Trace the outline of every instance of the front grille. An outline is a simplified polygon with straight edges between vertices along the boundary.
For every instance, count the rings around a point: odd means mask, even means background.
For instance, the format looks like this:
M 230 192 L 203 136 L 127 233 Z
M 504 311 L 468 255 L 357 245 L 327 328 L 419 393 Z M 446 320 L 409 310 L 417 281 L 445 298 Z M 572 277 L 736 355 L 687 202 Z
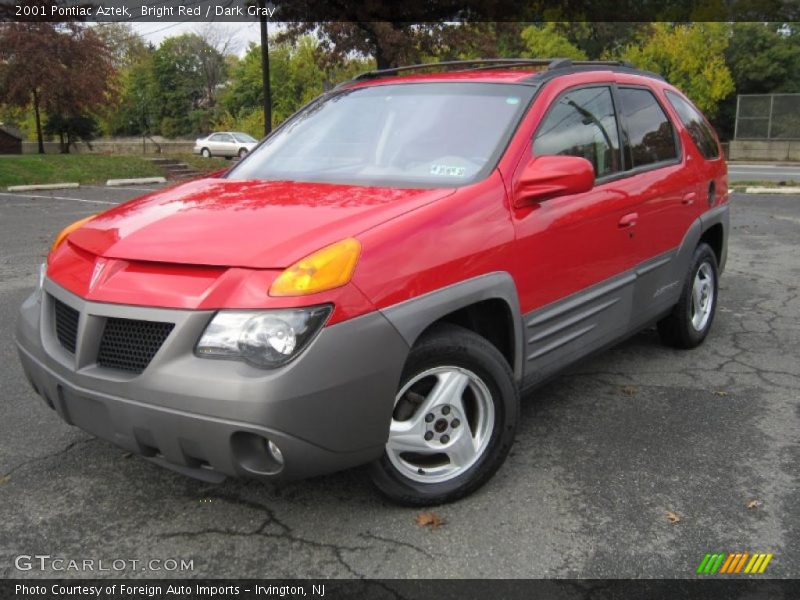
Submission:
M 171 332 L 174 327 L 174 323 L 136 320 L 117 318 L 107 318 L 100 344 L 97 362 L 100 366 L 141 373 L 145 369 Z
M 61 345 L 67 350 L 74 354 L 76 349 L 76 344 L 79 316 L 79 312 L 65 304 L 57 299 L 53 298 L 54 305 L 56 336 Z

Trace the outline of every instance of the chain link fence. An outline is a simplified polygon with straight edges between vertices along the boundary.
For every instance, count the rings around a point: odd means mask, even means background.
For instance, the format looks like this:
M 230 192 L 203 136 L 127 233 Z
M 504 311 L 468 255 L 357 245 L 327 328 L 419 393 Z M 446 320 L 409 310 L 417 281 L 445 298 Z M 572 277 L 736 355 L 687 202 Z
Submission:
M 737 108 L 734 138 L 738 140 L 800 140 L 800 94 L 764 94 L 760 95 L 738 95 L 737 100 Z

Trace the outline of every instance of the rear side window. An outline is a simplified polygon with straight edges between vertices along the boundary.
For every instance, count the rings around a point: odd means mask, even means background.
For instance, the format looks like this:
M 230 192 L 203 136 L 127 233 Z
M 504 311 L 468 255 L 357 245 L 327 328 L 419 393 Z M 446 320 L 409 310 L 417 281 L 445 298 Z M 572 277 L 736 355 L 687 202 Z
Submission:
M 653 94 L 648 90 L 637 88 L 620 88 L 621 112 L 628 135 L 626 153 L 633 168 L 641 167 L 662 162 L 675 160 L 678 156 L 674 128 Z
M 666 95 L 670 103 L 674 108 L 693 141 L 703 156 L 707 159 L 719 158 L 719 148 L 712 130 L 708 123 L 699 111 L 683 98 L 667 90 Z
M 594 167 L 597 178 L 620 171 L 620 155 L 617 122 L 611 92 L 608 87 L 593 87 L 570 91 L 562 95 L 552 106 L 535 135 L 533 146 L 534 155 L 568 155 L 586 158 Z

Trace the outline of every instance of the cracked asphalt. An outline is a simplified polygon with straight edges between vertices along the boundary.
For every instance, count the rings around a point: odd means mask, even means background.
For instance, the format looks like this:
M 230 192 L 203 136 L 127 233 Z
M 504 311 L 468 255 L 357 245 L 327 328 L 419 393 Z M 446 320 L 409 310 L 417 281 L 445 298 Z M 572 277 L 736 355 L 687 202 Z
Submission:
M 22 195 L 0 194 L 0 577 L 86 576 L 169 577 L 373 577 L 377 578 L 690 577 L 706 552 L 770 552 L 775 554 L 767 573 L 775 578 L 800 575 L 798 468 L 800 453 L 800 289 L 800 196 L 733 196 L 732 233 L 717 317 L 710 337 L 698 350 L 683 352 L 661 347 L 654 330 L 646 330 L 619 346 L 586 361 L 524 399 L 519 435 L 508 461 L 488 485 L 464 501 L 434 509 L 444 523 L 436 529 L 415 524 L 416 510 L 393 506 L 382 499 L 359 470 L 283 485 L 243 480 L 211 485 L 172 473 L 64 424 L 33 394 L 18 364 L 12 335 L 17 308 L 35 284 L 38 267 L 54 234 L 65 224 L 141 192 L 87 188 Z M 191 572 L 139 571 L 85 572 L 17 571 L 14 557 L 36 553 L 72 559 L 192 559 Z

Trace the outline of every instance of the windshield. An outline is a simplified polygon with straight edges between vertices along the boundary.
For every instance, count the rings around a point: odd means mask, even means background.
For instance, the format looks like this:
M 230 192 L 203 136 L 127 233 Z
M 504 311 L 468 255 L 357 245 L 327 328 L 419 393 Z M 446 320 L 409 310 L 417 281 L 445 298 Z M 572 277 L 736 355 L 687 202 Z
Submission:
M 532 86 L 476 83 L 423 83 L 382 85 L 341 91 L 311 104 L 277 131 L 228 174 L 230 179 L 264 179 L 420 187 L 450 187 L 463 185 L 484 177 L 492 170 L 536 89 Z
M 242 133 L 233 133 L 234 138 L 239 142 L 244 143 L 254 143 L 258 140 L 256 140 L 248 134 Z

